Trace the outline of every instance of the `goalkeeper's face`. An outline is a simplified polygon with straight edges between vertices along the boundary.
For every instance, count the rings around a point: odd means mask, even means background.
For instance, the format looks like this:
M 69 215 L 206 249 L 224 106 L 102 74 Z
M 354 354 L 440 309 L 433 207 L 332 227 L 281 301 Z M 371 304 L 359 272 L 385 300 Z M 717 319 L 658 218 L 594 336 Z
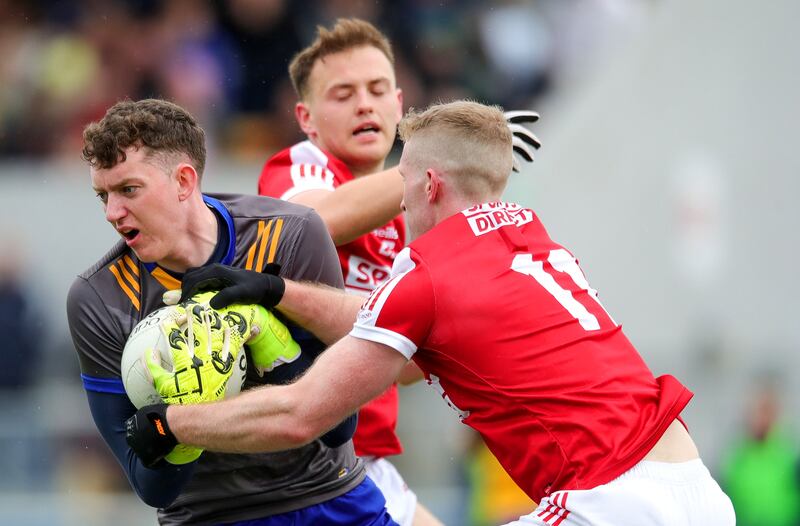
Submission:
M 185 208 L 186 190 L 175 170 L 169 171 L 152 155 L 148 157 L 145 149 L 126 148 L 126 160 L 108 169 L 91 168 L 92 185 L 103 206 L 107 220 L 142 262 L 157 262 L 172 268 L 178 260 L 187 221 Z

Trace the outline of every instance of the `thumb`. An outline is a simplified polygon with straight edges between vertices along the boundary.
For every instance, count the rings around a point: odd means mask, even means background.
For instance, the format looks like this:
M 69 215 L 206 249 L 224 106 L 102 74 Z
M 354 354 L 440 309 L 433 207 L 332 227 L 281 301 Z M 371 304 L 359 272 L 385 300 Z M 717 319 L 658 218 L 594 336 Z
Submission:
M 169 372 L 164 369 L 161 365 L 161 358 L 159 352 L 155 349 L 148 349 L 143 354 L 142 359 L 144 362 L 146 370 L 157 392 L 161 395 L 161 390 L 158 388 L 164 383 L 165 379 L 171 376 Z

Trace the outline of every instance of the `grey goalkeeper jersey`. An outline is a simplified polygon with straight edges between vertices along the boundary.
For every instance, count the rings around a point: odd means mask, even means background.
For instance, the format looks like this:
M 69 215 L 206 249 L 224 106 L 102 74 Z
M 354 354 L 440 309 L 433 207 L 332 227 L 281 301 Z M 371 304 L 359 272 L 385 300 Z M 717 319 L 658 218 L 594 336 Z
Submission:
M 355 456 L 351 440 L 339 448 L 330 448 L 318 440 L 300 448 L 283 452 L 260 454 L 225 454 L 206 452 L 200 457 L 192 477 L 172 504 L 158 511 L 160 524 L 212 524 L 258 518 L 299 509 L 325 501 L 345 493 L 361 483 L 365 475 L 362 462 Z M 120 363 L 123 347 L 134 326 L 148 314 L 164 305 L 161 298 L 164 290 L 180 288 L 180 281 L 156 265 L 141 263 L 123 241 L 119 243 L 97 263 L 77 278 L 69 292 L 67 310 L 73 341 L 79 357 L 83 381 L 87 389 L 123 394 L 120 376 Z M 261 272 L 268 263 L 280 264 L 280 275 L 289 279 L 313 281 L 343 288 L 342 276 L 335 248 L 321 219 L 309 208 L 266 197 L 238 195 L 205 196 L 206 204 L 216 211 L 221 228 L 227 226 L 228 247 L 218 247 L 219 262 Z M 313 339 L 298 339 L 306 365 L 286 364 L 261 378 L 250 367 L 244 388 L 270 383 L 282 383 L 301 373 L 296 367 L 307 367 L 324 347 Z

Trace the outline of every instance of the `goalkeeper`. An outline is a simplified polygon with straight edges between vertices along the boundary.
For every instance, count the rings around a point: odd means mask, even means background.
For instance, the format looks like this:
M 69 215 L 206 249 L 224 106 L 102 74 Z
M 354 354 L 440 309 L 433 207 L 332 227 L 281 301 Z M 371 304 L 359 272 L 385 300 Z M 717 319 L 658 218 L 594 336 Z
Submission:
M 223 454 L 185 449 L 171 452 L 166 459 L 145 467 L 125 442 L 125 421 L 136 411 L 124 392 L 119 370 L 122 351 L 133 326 L 163 304 L 162 296 L 165 290 L 180 288 L 183 271 L 219 262 L 254 271 L 279 271 L 282 277 L 343 288 L 336 251 L 323 223 L 311 209 L 264 197 L 237 195 L 202 195 L 199 185 L 205 164 L 204 132 L 184 109 L 161 100 L 123 101 L 111 107 L 102 120 L 85 128 L 83 158 L 90 164 L 91 184 L 119 241 L 72 284 L 67 301 L 68 322 L 81 367 L 81 376 L 94 422 L 142 501 L 158 509 L 159 524 L 272 524 L 293 523 L 322 524 L 394 524 L 386 512 L 384 497 L 366 476 L 362 461 L 356 457 L 350 439 L 356 423 L 350 418 L 329 432 L 325 438 L 296 449 L 268 454 Z M 244 388 L 290 382 L 303 373 L 324 349 L 324 344 L 297 326 L 289 329 L 301 352 L 286 339 L 276 345 L 275 334 L 281 332 L 275 318 L 261 317 L 259 329 L 266 325 L 275 330 L 252 334 L 253 321 L 267 313 L 233 307 L 238 314 L 251 320 L 237 333 L 241 340 L 248 340 L 246 350 L 249 366 Z M 204 381 L 224 383 L 224 378 L 215 378 L 211 355 L 195 351 Z M 212 400 L 217 390 L 205 391 L 197 401 Z M 170 401 L 171 393 L 162 385 L 162 394 Z

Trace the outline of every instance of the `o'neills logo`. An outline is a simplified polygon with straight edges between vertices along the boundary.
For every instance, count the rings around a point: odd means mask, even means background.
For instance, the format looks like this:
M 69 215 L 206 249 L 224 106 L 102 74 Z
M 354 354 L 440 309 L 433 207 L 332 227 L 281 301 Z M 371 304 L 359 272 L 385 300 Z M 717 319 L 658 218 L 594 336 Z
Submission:
M 466 218 L 474 234 L 477 236 L 490 232 L 504 226 L 511 225 L 519 226 L 533 221 L 535 216 L 532 210 L 521 207 L 517 204 L 509 203 L 496 202 L 494 203 L 484 203 L 461 212 Z
M 384 227 L 373 230 L 373 232 L 377 237 L 386 239 L 397 240 L 399 239 L 399 234 L 397 230 L 394 226 L 389 225 Z

